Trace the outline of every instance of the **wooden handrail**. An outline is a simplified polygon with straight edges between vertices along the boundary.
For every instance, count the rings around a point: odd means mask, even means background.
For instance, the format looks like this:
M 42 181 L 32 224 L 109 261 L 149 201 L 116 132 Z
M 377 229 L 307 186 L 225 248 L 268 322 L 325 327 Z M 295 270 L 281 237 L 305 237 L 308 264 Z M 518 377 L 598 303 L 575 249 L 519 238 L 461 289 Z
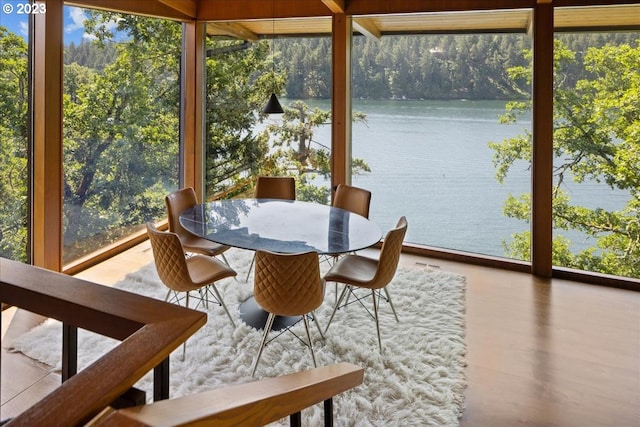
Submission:
M 172 351 L 179 347 L 185 340 L 206 323 L 206 314 L 139 295 L 100 285 L 55 272 L 9 260 L 0 257 L 0 301 L 35 313 L 62 321 L 65 325 L 88 330 L 123 341 L 112 350 L 85 369 L 70 378 L 50 394 L 6 424 L 10 426 L 74 426 L 89 423 L 96 426 L 109 425 L 190 425 L 215 422 L 218 426 L 263 425 L 300 412 L 305 408 L 324 401 L 327 409 L 332 397 L 362 383 L 364 369 L 345 363 L 336 364 L 286 376 L 242 384 L 172 400 L 167 400 L 128 409 L 116 410 L 109 408 L 110 403 L 127 391 L 146 373 L 164 363 Z
M 313 405 L 327 400 L 362 383 L 364 372 L 363 368 L 347 363 L 340 363 L 289 375 L 236 385 L 188 396 L 120 410 L 108 410 L 92 422 L 91 426 L 174 426 L 208 425 L 223 426 L 261 426 L 281 419 Z
M 7 425 L 23 425 L 72 426 L 86 423 L 96 416 L 113 401 L 127 391 L 145 374 L 163 363 L 185 340 L 206 323 L 206 314 L 143 296 L 96 284 L 59 273 L 5 259 L 0 258 L 0 301 L 41 315 L 59 320 L 67 325 L 88 330 L 123 341 L 116 347 L 88 367 L 72 377 L 51 393 L 11 421 Z

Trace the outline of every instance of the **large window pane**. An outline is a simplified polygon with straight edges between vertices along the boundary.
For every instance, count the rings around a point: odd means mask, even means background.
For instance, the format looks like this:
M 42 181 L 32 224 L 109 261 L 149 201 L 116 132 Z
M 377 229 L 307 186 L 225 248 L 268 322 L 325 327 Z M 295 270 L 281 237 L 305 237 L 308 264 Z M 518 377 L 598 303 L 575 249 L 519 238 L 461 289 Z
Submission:
M 28 213 L 29 209 L 28 198 L 28 102 L 29 98 L 28 67 L 28 30 L 29 26 L 27 15 L 17 13 L 17 2 L 0 1 L 0 5 L 6 6 L 0 12 L 0 193 L 3 199 L 0 205 L 0 257 L 21 261 L 28 262 Z
M 298 199 L 328 203 L 330 164 L 329 159 L 330 133 L 324 135 L 323 130 L 329 127 L 330 109 L 330 73 L 331 41 L 329 37 L 298 38 L 294 37 L 279 38 L 277 34 L 269 34 L 267 39 L 252 43 L 223 36 L 210 36 L 207 42 L 207 91 L 206 162 L 206 194 L 208 199 L 236 197 L 252 197 L 254 193 L 254 178 L 259 175 L 290 175 L 296 178 Z M 264 114 L 262 110 L 272 92 L 276 93 L 284 109 L 284 114 Z M 323 99 L 321 108 L 312 101 L 316 97 Z
M 206 92 L 205 177 L 206 199 L 230 197 L 240 194 L 246 194 L 252 186 L 252 179 L 268 151 L 267 134 L 253 131 L 265 117 L 258 114 L 266 102 L 268 95 L 272 90 L 280 94 L 275 82 L 269 58 L 269 44 L 265 41 L 253 43 L 223 36 L 215 36 L 207 38 L 206 51 Z
M 580 33 L 556 35 L 554 109 L 555 190 L 554 197 L 554 239 L 553 260 L 555 265 L 596 272 L 640 278 L 640 231 L 638 210 L 640 206 L 640 136 L 640 34 L 636 32 L 621 33 Z
M 178 185 L 179 110 L 180 90 L 181 24 L 172 21 L 69 7 L 65 7 L 64 134 L 64 261 L 69 262 L 143 228 L 145 221 L 166 217 L 164 196 Z
M 362 158 L 372 171 L 351 177 L 353 184 L 373 191 L 370 217 L 385 229 L 391 228 L 402 214 L 408 217 L 409 225 L 406 241 L 414 243 L 495 256 L 514 256 L 504 247 L 512 242 L 514 234 L 528 229 L 528 225 L 503 213 L 507 197 L 530 191 L 530 172 L 526 162 L 516 163 L 502 180 L 493 162 L 496 151 L 489 144 L 509 140 L 522 133 L 530 133 L 531 117 L 524 117 L 516 124 L 501 119 L 509 101 L 528 101 L 530 96 L 528 81 L 509 76 L 508 68 L 525 65 L 524 51 L 531 43 L 525 35 L 498 35 L 460 35 L 386 36 L 378 43 L 362 38 L 353 39 L 353 108 L 366 114 L 367 122 L 353 124 L 353 156 Z

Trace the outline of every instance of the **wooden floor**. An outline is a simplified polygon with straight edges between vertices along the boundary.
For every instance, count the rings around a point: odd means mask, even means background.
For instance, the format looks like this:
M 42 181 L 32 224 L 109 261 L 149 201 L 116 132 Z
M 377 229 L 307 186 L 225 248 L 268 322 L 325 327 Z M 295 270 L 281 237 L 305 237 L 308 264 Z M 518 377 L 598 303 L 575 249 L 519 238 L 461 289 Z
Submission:
M 467 276 L 467 387 L 465 409 L 461 421 L 462 427 L 481 426 L 501 427 L 528 426 L 597 427 L 640 427 L 640 293 L 557 280 L 543 281 L 524 274 L 403 255 L 402 262 L 406 267 L 417 263 L 428 264 L 446 271 L 456 272 Z M 27 405 L 59 383 L 59 377 L 48 373 L 48 369 L 23 356 L 7 353 L 2 349 L 1 419 L 5 419 L 19 413 Z M 121 280 L 125 275 L 152 260 L 147 242 L 79 276 L 98 283 L 111 284 Z M 18 311 L 12 320 L 8 311 L 3 317 L 3 345 L 36 321 L 26 313 Z

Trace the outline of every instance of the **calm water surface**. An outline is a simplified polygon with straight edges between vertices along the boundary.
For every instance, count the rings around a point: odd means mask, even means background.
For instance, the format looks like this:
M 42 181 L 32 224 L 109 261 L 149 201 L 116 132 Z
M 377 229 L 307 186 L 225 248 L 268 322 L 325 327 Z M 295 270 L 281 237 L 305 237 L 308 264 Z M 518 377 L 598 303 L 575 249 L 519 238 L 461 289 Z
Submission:
M 499 115 L 504 113 L 504 101 L 372 101 L 354 100 L 353 108 L 367 114 L 367 123 L 354 123 L 353 128 L 353 157 L 362 159 L 372 168 L 370 173 L 352 177 L 353 185 L 369 189 L 372 193 L 370 218 L 379 223 L 384 230 L 394 226 L 400 216 L 405 215 L 410 223 L 405 241 L 496 256 L 504 256 L 503 241 L 510 241 L 513 233 L 529 230 L 529 224 L 503 216 L 503 203 L 510 193 L 517 195 L 530 192 L 530 174 L 527 163 L 520 162 L 513 167 L 503 185 L 496 180 L 493 153 L 488 144 L 518 135 L 531 128 L 530 116 L 514 125 L 502 125 L 498 123 Z M 589 207 L 621 207 L 627 199 L 627 195 L 596 183 L 566 186 L 573 199 Z M 592 242 L 581 233 L 566 233 L 576 245 L 576 249 L 592 246 Z M 328 126 L 317 131 L 313 138 L 324 145 L 330 145 L 330 130 Z M 326 109 L 330 108 L 329 102 L 305 101 L 311 105 Z

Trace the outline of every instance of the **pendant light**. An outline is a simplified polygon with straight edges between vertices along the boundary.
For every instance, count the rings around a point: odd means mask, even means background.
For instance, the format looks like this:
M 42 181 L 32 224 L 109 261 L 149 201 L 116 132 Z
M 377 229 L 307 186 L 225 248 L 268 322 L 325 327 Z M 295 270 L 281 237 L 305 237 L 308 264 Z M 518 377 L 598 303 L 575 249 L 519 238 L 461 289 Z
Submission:
M 263 114 L 281 114 L 284 112 L 282 107 L 276 96 L 275 91 L 275 57 L 274 53 L 275 35 L 275 0 L 272 0 L 272 41 L 271 45 L 272 67 L 272 72 L 273 90 L 269 99 L 266 105 L 263 110 Z

